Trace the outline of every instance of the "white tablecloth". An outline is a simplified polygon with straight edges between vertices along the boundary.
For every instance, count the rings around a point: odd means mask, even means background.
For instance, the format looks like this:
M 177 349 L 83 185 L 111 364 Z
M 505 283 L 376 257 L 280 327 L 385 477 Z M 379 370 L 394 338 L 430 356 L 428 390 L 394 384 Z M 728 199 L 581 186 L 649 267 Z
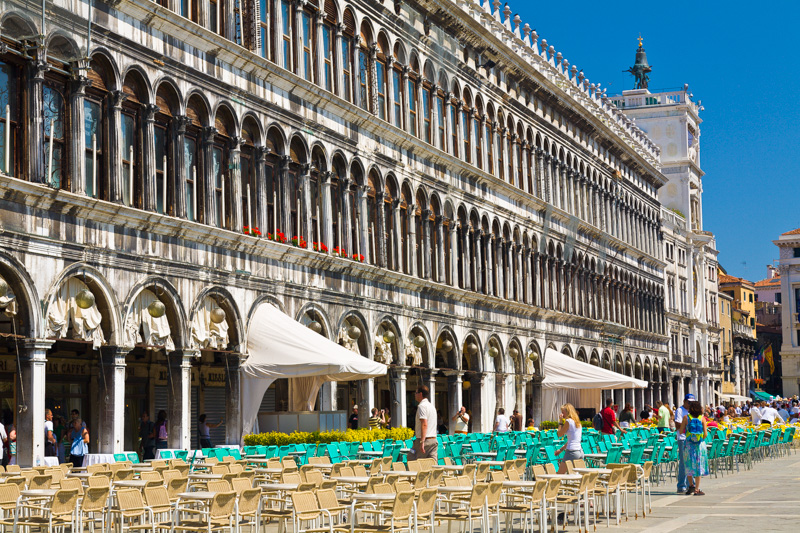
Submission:
M 83 465 L 84 466 L 101 463 L 112 463 L 116 462 L 113 454 L 107 454 L 100 453 L 96 454 L 89 454 L 85 455 Z
M 179 449 L 165 449 L 161 450 L 156 450 L 156 459 L 162 459 L 161 452 L 170 452 L 170 458 L 175 458 L 175 452 L 180 451 L 184 451 Z M 194 450 L 188 450 L 187 460 L 191 460 L 192 457 L 201 458 L 205 457 L 201 450 L 196 450 L 196 456 Z
M 236 444 L 223 444 L 221 445 L 216 445 L 215 448 L 238 449 L 240 449 L 240 446 Z
M 59 463 L 58 457 L 43 457 L 42 460 L 42 464 L 45 466 L 56 467 L 60 464 Z

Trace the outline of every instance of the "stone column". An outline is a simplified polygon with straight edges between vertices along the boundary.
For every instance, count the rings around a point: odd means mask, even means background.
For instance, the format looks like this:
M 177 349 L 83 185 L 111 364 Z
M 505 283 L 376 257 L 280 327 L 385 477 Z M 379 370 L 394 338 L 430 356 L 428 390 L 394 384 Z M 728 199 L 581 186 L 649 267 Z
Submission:
M 321 87 L 325 88 L 325 77 L 323 73 L 324 67 L 324 60 L 322 51 L 323 45 L 323 25 L 325 17 L 324 8 L 324 3 L 314 15 L 313 22 L 314 44 L 314 74 L 312 79 L 316 80 L 317 84 Z M 334 82 L 331 78 L 331 90 L 333 91 Z
M 441 216 L 437 216 L 434 223 L 435 224 L 436 256 L 436 265 L 437 269 L 436 276 L 436 281 L 440 283 L 446 283 L 445 256 L 445 244 L 443 222 L 451 223 L 449 220 Z
M 407 237 L 408 241 L 409 270 L 409 274 L 415 278 L 419 275 L 417 266 L 417 257 L 416 218 L 416 206 L 412 204 L 407 205 L 408 229 L 409 233 Z
M 156 104 L 142 104 L 142 150 L 141 160 L 142 190 L 142 208 L 147 211 L 155 212 L 157 209 L 157 194 L 156 173 L 155 150 L 155 131 L 154 127 L 155 115 L 159 108 Z M 166 212 L 167 207 L 165 204 L 164 208 Z
M 173 351 L 167 355 L 168 375 L 168 402 L 167 406 L 168 426 L 169 447 L 179 449 L 190 449 L 191 439 L 191 360 L 199 356 L 199 351 L 194 350 Z
M 266 184 L 266 174 L 265 169 L 267 149 L 260 146 L 255 148 L 254 153 L 255 177 L 255 188 L 256 200 L 254 208 L 255 210 L 255 221 L 263 236 L 267 235 L 269 226 L 268 207 L 269 199 Z
M 233 353 L 222 355 L 226 358 L 225 387 L 226 400 L 225 422 L 226 444 L 232 444 L 240 445 L 242 441 L 242 420 L 240 404 L 241 392 L 240 374 L 239 370 L 243 355 L 238 353 Z
M 321 234 L 319 237 L 320 241 L 326 245 L 332 251 L 334 241 L 333 230 L 332 198 L 331 191 L 331 180 L 333 176 L 333 172 L 320 172 L 320 178 L 321 212 L 317 214 L 320 219 Z
M 281 231 L 285 234 L 287 239 L 291 239 L 292 226 L 291 213 L 292 208 L 291 193 L 291 185 L 289 173 L 289 166 L 292 161 L 290 155 L 282 155 L 280 161 L 279 174 L 277 182 L 280 189 L 279 195 L 280 201 L 279 218 Z
M 377 51 L 378 47 L 377 42 L 372 43 L 366 43 L 369 47 L 369 63 L 368 68 L 370 73 L 370 77 L 369 81 L 370 85 L 370 110 L 374 115 L 378 116 L 378 105 L 377 72 Z M 390 110 L 384 110 L 385 113 Z
M 439 133 L 439 129 L 441 122 L 444 118 L 439 115 L 438 102 L 438 94 L 441 89 L 439 86 L 434 84 L 431 88 L 431 96 L 430 100 L 431 110 L 431 143 L 435 148 L 439 148 L 440 150 L 444 150 L 444 148 L 441 144 Z M 393 91 L 389 91 L 390 95 Z
M 405 128 L 405 131 L 410 133 L 411 128 L 410 123 L 410 100 L 412 96 L 409 93 L 408 89 L 409 85 L 408 83 L 409 79 L 410 67 L 405 64 L 402 68 L 402 76 L 401 76 L 403 87 L 402 95 L 405 95 L 405 100 L 403 108 L 403 116 Z
M 421 276 L 424 279 L 434 279 L 431 262 L 432 254 L 434 247 L 432 236 L 430 218 L 432 214 L 431 210 L 427 209 L 423 209 L 421 212 L 420 224 L 421 222 L 421 230 L 423 231 L 422 240 L 423 246 L 421 251 L 423 259 L 422 263 L 423 271 L 424 271 Z
M 476 292 L 483 292 L 482 273 L 483 268 L 482 253 L 482 245 L 483 229 L 477 229 L 473 232 L 474 242 L 473 246 L 475 261 L 475 288 Z M 484 292 L 488 294 L 488 290 Z
M 393 241 L 394 245 L 391 251 L 394 260 L 393 263 L 398 272 L 403 272 L 405 271 L 403 267 L 407 259 L 403 253 L 403 238 L 402 230 L 400 200 L 398 199 L 393 199 L 392 204 L 393 230 L 394 236 Z
M 28 81 L 28 108 L 25 113 L 20 113 L 20 123 L 24 115 L 27 126 L 23 131 L 27 131 L 27 160 L 28 164 L 27 171 L 29 181 L 35 183 L 47 183 L 47 178 L 45 174 L 44 126 L 43 88 L 45 74 L 49 68 L 45 55 L 45 49 L 42 47 L 37 49 L 37 57 L 30 59 L 27 65 Z
M 337 410 L 337 382 L 333 381 L 323 383 L 321 390 L 321 411 L 333 411 Z
M 386 243 L 385 216 L 386 205 L 384 193 L 381 191 L 375 191 L 376 226 L 373 231 L 375 232 L 375 237 L 374 241 L 376 248 L 374 261 L 376 265 L 386 268 L 388 267 Z
M 203 216 L 202 221 L 206 224 L 211 226 L 220 224 L 216 217 L 216 208 L 215 179 L 213 165 L 213 148 L 214 138 L 216 134 L 216 128 L 212 127 L 204 127 L 202 130 L 202 158 L 203 156 L 202 174 L 197 172 L 197 179 L 202 181 L 203 185 Z M 199 210 L 200 202 L 199 197 L 197 202 Z
M 357 245 L 361 248 L 356 252 L 364 256 L 365 262 L 369 262 L 369 231 L 368 208 L 368 190 L 367 186 L 358 186 L 357 191 L 357 214 L 359 221 L 358 232 L 359 232 Z
M 392 412 L 391 414 L 393 427 L 405 427 L 407 422 L 407 375 L 409 371 L 409 367 L 397 365 L 392 370 L 393 376 L 392 383 L 395 387 L 395 398 L 392 407 Z
M 529 162 L 529 145 L 525 140 L 519 143 L 520 162 L 522 173 L 522 178 L 524 186 L 524 191 L 534 196 L 535 192 L 532 180 L 529 175 L 528 160 Z
M 333 75 L 332 73 L 333 80 L 332 81 L 334 94 L 344 99 L 348 100 L 352 97 L 344 94 L 344 90 L 345 76 L 343 67 L 346 61 L 349 62 L 350 58 L 343 57 L 342 50 L 342 44 L 344 24 L 338 23 L 335 28 L 334 62 Z M 339 72 L 342 76 L 338 76 Z M 318 41 L 320 44 L 322 41 Z
M 368 379 L 364 379 L 357 382 L 358 392 L 359 418 L 359 428 L 368 428 L 368 420 L 371 415 L 371 409 L 375 406 L 374 393 L 375 390 L 373 377 Z
M 482 246 L 485 245 L 485 249 L 486 279 L 485 294 L 490 295 L 499 296 L 499 291 L 495 292 L 495 279 L 496 263 L 498 259 L 498 255 L 496 252 L 496 237 L 491 233 L 486 236 L 485 242 L 482 242 Z M 499 286 L 500 273 L 498 269 L 497 273 L 498 281 L 497 286 Z
M 439 371 L 432 368 L 429 373 L 428 385 L 430 394 L 430 401 L 435 405 L 436 380 L 436 375 Z
M 98 426 L 91 434 L 97 445 L 97 453 L 118 453 L 124 451 L 125 405 L 126 355 L 133 348 L 110 346 L 102 346 L 99 353 L 100 371 L 98 378 L 98 391 L 99 407 Z
M 457 124 L 452 123 L 449 119 L 452 116 L 451 111 L 453 104 L 454 93 L 447 93 L 444 100 L 445 106 L 444 112 L 446 116 L 445 121 L 445 147 L 441 147 L 444 151 L 446 146 L 446 152 L 454 156 L 453 136 L 452 129 L 457 127 Z
M 17 376 L 17 390 L 26 392 L 24 397 L 18 392 L 17 403 L 22 408 L 15 406 L 18 412 L 17 419 L 17 464 L 23 467 L 30 467 L 42 463 L 44 455 L 44 432 L 43 427 L 45 412 L 45 392 L 47 352 L 52 345 L 54 341 L 42 339 L 27 339 L 24 344 Z
M 191 177 L 187 174 L 184 148 L 186 128 L 192 121 L 188 116 L 173 116 L 172 125 L 172 137 L 174 140 L 172 147 L 172 158 L 174 171 L 172 177 L 175 207 L 175 216 L 181 218 L 188 218 L 189 209 L 186 191 L 186 181 Z M 194 219 L 197 220 L 197 213 L 194 213 Z M 263 181 L 263 177 L 259 181 Z M 267 226 L 260 226 L 264 228 Z
M 103 163 L 107 171 L 107 178 L 109 194 L 107 199 L 112 202 L 123 203 L 122 137 L 121 133 L 122 121 L 121 117 L 122 105 L 127 96 L 120 90 L 110 92 L 108 96 L 109 118 L 107 125 L 102 134 L 106 139 L 106 152 Z M 98 169 L 98 176 L 105 174 Z M 101 188 L 100 183 L 98 178 L 98 188 Z
M 455 371 L 446 372 L 448 384 L 448 404 L 449 412 L 446 414 L 442 413 L 443 417 L 447 416 L 446 420 L 449 430 L 450 435 L 454 435 L 454 425 L 452 419 L 460 409 L 462 403 L 462 377 L 465 372 Z
M 241 166 L 241 144 L 245 141 L 240 137 L 232 137 L 230 140 L 229 165 L 228 178 L 230 182 L 230 213 L 232 228 L 233 232 L 242 232 L 245 225 L 249 226 L 253 222 L 250 220 L 244 221 L 244 217 L 248 214 L 243 212 L 242 197 L 244 193 L 242 189 Z
M 470 244 L 473 240 L 472 235 L 473 229 L 471 225 L 467 225 L 466 227 L 462 226 L 462 264 L 464 289 L 471 290 L 471 265 L 474 263 L 472 255 L 470 253 Z
M 449 227 L 448 225 L 450 240 L 450 285 L 455 287 L 458 286 L 458 239 L 457 226 L 455 220 L 449 220 Z
M 486 431 L 491 431 L 492 427 L 492 420 L 484 420 L 482 409 L 485 384 L 485 373 L 481 373 L 470 376 L 470 407 L 471 411 L 470 416 L 470 432 L 479 433 Z
M 72 77 L 71 84 L 69 113 L 70 117 L 69 124 L 71 141 L 69 145 L 70 154 L 69 159 L 69 170 L 71 178 L 70 191 L 77 194 L 86 194 L 86 143 L 84 102 L 85 98 L 85 90 L 89 83 L 88 78 L 75 72 Z

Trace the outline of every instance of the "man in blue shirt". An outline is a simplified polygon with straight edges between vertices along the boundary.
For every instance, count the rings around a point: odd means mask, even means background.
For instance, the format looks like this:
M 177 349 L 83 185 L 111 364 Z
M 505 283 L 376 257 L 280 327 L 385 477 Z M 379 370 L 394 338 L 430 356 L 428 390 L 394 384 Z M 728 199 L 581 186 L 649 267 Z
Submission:
M 676 432 L 676 437 L 679 450 L 678 455 L 677 488 L 677 493 L 685 493 L 687 490 L 687 479 L 685 471 L 685 466 L 683 456 L 683 452 L 686 435 Z M 674 417 L 676 428 L 679 428 L 684 417 L 688 416 L 688 406 L 690 401 L 695 401 L 695 396 L 690 393 L 685 395 L 683 404 L 676 409 Z

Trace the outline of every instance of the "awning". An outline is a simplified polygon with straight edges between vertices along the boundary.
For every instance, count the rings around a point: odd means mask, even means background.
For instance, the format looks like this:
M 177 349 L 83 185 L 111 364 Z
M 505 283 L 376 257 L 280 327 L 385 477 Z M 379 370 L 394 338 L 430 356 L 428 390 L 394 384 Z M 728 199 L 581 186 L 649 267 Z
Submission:
M 327 381 L 348 381 L 386 375 L 387 366 L 364 357 L 345 348 L 312 331 L 282 312 L 273 305 L 265 303 L 259 306 L 251 319 L 247 340 L 248 359 L 240 369 L 241 383 L 242 435 L 248 434 L 252 430 L 265 392 L 276 379 L 286 378 L 291 380 L 290 410 L 297 411 L 313 410 L 315 400 L 321 384 Z
M 721 393 L 715 390 L 714 393 L 722 400 L 726 400 L 738 402 L 745 402 L 750 401 L 750 397 L 733 394 L 727 393 Z
M 601 389 L 619 389 L 644 388 L 648 387 L 648 382 L 630 377 L 579 361 L 552 349 L 548 348 L 545 352 L 544 365 L 544 379 L 541 384 L 545 388 Z
M 573 404 L 577 408 L 594 408 L 598 410 L 602 407 L 601 402 L 601 390 L 618 389 L 643 388 L 648 387 L 648 382 L 629 377 L 624 375 L 579 361 L 552 349 L 545 350 L 542 404 L 542 415 L 545 420 L 558 420 L 560 406 L 568 402 Z
M 764 401 L 769 401 L 773 400 L 773 396 L 763 391 L 753 390 L 748 391 L 752 397 L 757 400 Z

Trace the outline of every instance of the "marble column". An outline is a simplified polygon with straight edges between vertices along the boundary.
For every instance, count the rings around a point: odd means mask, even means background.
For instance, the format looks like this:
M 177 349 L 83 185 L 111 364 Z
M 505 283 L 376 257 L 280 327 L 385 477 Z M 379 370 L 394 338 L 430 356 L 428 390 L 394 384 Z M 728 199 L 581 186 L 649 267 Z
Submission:
M 289 168 L 292 161 L 290 155 L 282 155 L 280 161 L 279 174 L 277 182 L 279 189 L 279 206 L 280 206 L 278 219 L 280 222 L 280 230 L 285 234 L 287 239 L 291 239 L 292 235 L 292 199 L 291 182 L 289 174 Z M 346 211 L 345 218 L 349 215 L 349 211 Z M 352 248 L 347 248 L 348 252 Z M 298 212 L 298 220 L 300 215 Z
M 386 236 L 385 221 L 386 205 L 384 193 L 381 191 L 376 191 L 375 195 L 376 223 L 376 227 L 374 228 L 375 236 L 374 242 L 376 247 L 374 261 L 376 265 L 386 268 L 388 268 Z
M 420 250 L 423 259 L 422 263 L 423 271 L 421 277 L 429 280 L 434 279 L 431 262 L 432 254 L 434 248 L 434 244 L 432 239 L 430 218 L 432 214 L 431 210 L 427 209 L 422 209 L 420 221 L 422 233 L 422 250 Z
M 142 104 L 142 134 L 141 173 L 142 195 L 142 209 L 153 212 L 157 211 L 158 197 L 156 178 L 155 143 L 155 130 L 154 125 L 156 112 L 160 109 L 156 104 Z
M 231 229 L 235 232 L 242 232 L 245 225 L 249 226 L 252 221 L 243 219 L 248 215 L 242 211 L 247 208 L 242 206 L 242 197 L 244 193 L 242 189 L 241 166 L 241 144 L 245 141 L 240 137 L 233 137 L 230 139 L 229 152 L 229 168 L 227 173 L 227 178 L 230 183 L 230 211 Z
M 407 208 L 408 226 L 408 233 L 407 237 L 409 256 L 409 274 L 414 277 L 419 276 L 417 258 L 417 241 L 416 234 L 417 230 L 416 213 L 416 206 L 409 204 Z
M 266 183 L 266 158 L 267 150 L 263 147 L 256 147 L 254 156 L 255 172 L 256 203 L 255 208 L 256 212 L 255 217 L 256 222 L 261 231 L 262 235 L 266 237 L 269 226 L 268 206 L 269 202 L 268 193 Z
M 28 181 L 35 183 L 46 183 L 45 168 L 44 133 L 44 112 L 43 93 L 45 74 L 49 69 L 45 54 L 44 46 L 37 49 L 36 58 L 31 58 L 27 64 L 28 98 L 28 107 L 25 113 L 19 113 L 21 123 L 24 116 L 27 128 L 23 129 L 27 134 L 27 159 L 27 169 Z
M 392 383 L 395 388 L 395 398 L 392 407 L 392 427 L 405 427 L 407 419 L 407 377 L 410 367 L 398 366 L 393 367 L 391 371 L 393 375 Z
M 85 100 L 85 89 L 90 83 L 88 78 L 77 73 L 72 75 L 70 86 L 69 124 L 71 141 L 69 145 L 69 170 L 71 178 L 71 192 L 78 194 L 86 194 L 87 189 L 86 160 L 86 141 L 84 104 Z
M 199 356 L 199 351 L 193 350 L 174 351 L 168 354 L 168 400 L 167 407 L 169 448 L 190 449 L 191 439 L 191 363 L 193 359 Z
M 108 189 L 108 200 L 117 203 L 123 203 L 123 187 L 124 181 L 122 163 L 122 137 L 121 133 L 122 123 L 122 105 L 127 96 L 119 89 L 108 94 L 108 105 L 109 119 L 106 127 L 101 133 L 106 139 L 106 153 L 102 163 L 105 167 L 102 172 L 99 167 L 97 173 L 98 177 L 107 177 Z M 102 189 L 99 178 L 98 179 L 98 188 Z M 133 205 L 132 198 L 129 205 Z
M 436 281 L 440 283 L 446 283 L 445 251 L 444 223 L 452 224 L 452 222 L 441 216 L 437 216 L 434 223 L 435 224 L 436 256 Z
M 216 211 L 215 177 L 213 174 L 213 146 L 216 130 L 214 127 L 204 127 L 202 131 L 202 150 L 203 164 L 200 168 L 203 170 L 202 175 L 198 170 L 197 179 L 203 183 L 202 191 L 204 200 L 203 204 L 203 217 L 197 219 L 211 226 L 215 225 L 219 226 L 221 222 L 217 220 Z M 201 203 L 198 197 L 197 202 L 199 211 Z
M 240 366 L 244 355 L 237 353 L 232 353 L 222 356 L 227 358 L 225 369 L 225 385 L 226 403 L 225 428 L 226 440 L 225 444 L 233 445 L 237 445 L 241 444 L 242 438 L 242 419 L 240 405 L 241 390 L 240 373 Z
M 448 231 L 449 229 L 450 247 L 450 285 L 454 287 L 458 287 L 458 229 L 455 220 L 449 220 Z
M 393 255 L 393 264 L 397 272 L 405 272 L 404 267 L 406 260 L 405 254 L 403 252 L 403 242 L 404 238 L 402 231 L 400 200 L 398 199 L 393 199 L 391 206 L 392 210 L 393 224 L 393 245 L 391 252 Z
M 172 122 L 172 137 L 174 141 L 172 148 L 174 172 L 172 174 L 173 189 L 175 206 L 175 216 L 181 218 L 193 220 L 197 220 L 197 213 L 192 213 L 192 218 L 189 217 L 190 211 L 189 199 L 187 195 L 187 180 L 191 178 L 191 169 L 187 173 L 184 148 L 186 128 L 191 122 L 190 118 L 186 116 L 174 116 Z M 263 170 L 258 180 L 258 183 L 263 183 Z M 261 228 L 267 228 L 263 224 Z
M 495 296 L 499 296 L 498 288 L 500 284 L 500 269 L 497 268 L 498 255 L 496 251 L 496 244 L 497 240 L 494 234 L 488 234 L 484 242 L 485 246 L 484 252 L 485 256 L 485 262 L 487 266 L 486 271 L 486 279 L 485 294 Z M 495 276 L 498 277 L 495 283 Z
M 127 347 L 102 346 L 99 353 L 100 371 L 98 377 L 98 397 L 99 401 L 98 426 L 92 433 L 97 446 L 98 453 L 105 453 L 112 454 L 124 451 L 125 407 L 126 355 L 132 349 Z M 130 419 L 126 423 L 131 424 Z
M 20 367 L 17 373 L 17 391 L 25 390 L 26 396 L 18 392 L 17 403 L 22 408 L 17 408 L 17 464 L 23 467 L 31 467 L 42 463 L 44 455 L 44 436 L 43 423 L 45 415 L 45 393 L 47 352 L 53 344 L 53 340 L 37 339 L 26 339 L 22 348 Z
M 462 404 L 462 378 L 465 372 L 457 371 L 446 372 L 448 384 L 448 407 L 449 411 L 447 414 L 441 413 L 448 426 L 450 435 L 454 435 L 454 424 L 452 420 L 455 415 L 459 411 Z

